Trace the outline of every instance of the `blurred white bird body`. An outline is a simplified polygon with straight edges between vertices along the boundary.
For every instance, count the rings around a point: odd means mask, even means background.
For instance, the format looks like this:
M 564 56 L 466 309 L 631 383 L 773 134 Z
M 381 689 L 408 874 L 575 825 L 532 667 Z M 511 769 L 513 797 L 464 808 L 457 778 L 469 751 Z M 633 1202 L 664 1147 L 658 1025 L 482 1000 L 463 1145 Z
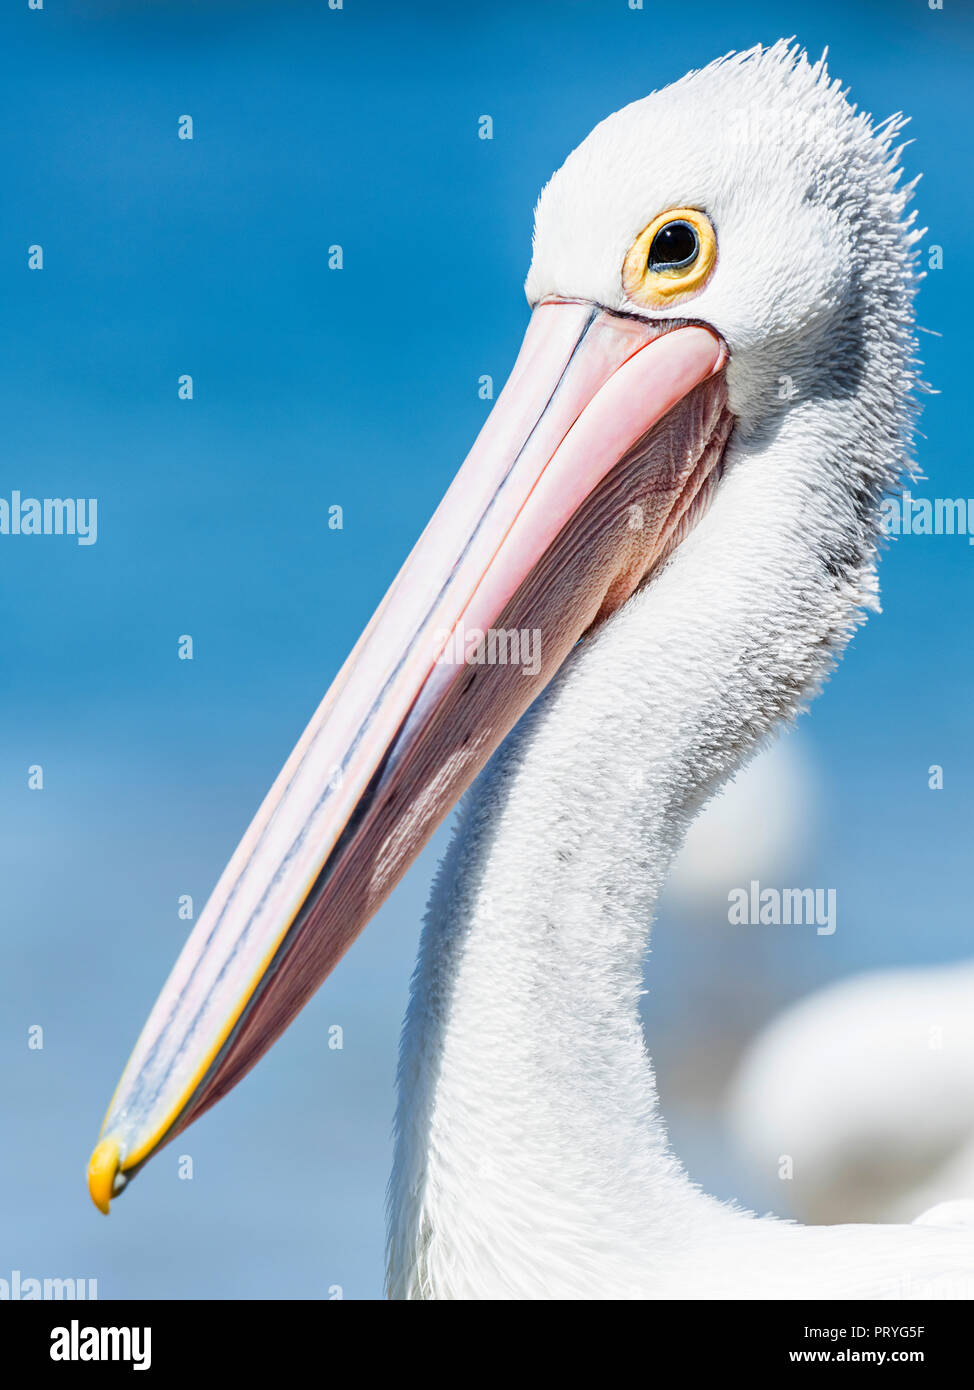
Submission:
M 103 1210 L 126 1177 L 238 1081 L 334 966 L 441 818 L 479 772 L 432 896 L 403 1037 L 395 1165 L 389 1191 L 389 1293 L 395 1298 L 966 1297 L 974 1279 L 974 1236 L 961 1209 L 944 1226 L 805 1228 L 735 1210 L 699 1192 L 667 1147 L 638 1012 L 648 929 L 663 881 L 691 820 L 728 777 L 818 689 L 875 596 L 879 498 L 906 464 L 913 412 L 913 242 L 895 146 L 902 124 L 858 115 L 823 68 L 782 44 L 724 60 L 610 116 L 570 157 L 541 194 L 527 293 L 533 312 L 519 359 L 467 462 L 265 801 L 193 931 L 125 1070 L 88 1170 L 92 1197 Z M 540 685 L 501 664 L 443 665 L 442 643 L 460 619 L 468 630 L 537 628 L 542 634 Z
M 838 982 L 798 1002 L 773 1020 L 753 1041 L 741 1062 L 728 1099 L 730 1122 L 740 1147 L 757 1170 L 767 1175 L 781 1153 L 793 1156 L 792 1202 L 807 1219 L 912 1220 L 933 1205 L 974 1194 L 974 963 L 962 962 L 951 965 L 878 971 Z

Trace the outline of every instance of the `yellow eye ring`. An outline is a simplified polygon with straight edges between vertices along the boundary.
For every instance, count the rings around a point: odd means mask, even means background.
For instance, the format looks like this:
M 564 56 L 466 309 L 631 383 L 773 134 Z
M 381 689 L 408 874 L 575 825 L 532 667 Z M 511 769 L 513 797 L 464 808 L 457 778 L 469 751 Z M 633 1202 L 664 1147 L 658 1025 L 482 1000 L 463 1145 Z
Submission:
M 710 220 L 697 209 L 681 207 L 670 209 L 654 218 L 635 240 L 625 258 L 622 273 L 623 288 L 629 299 L 644 307 L 657 308 L 668 306 L 700 290 L 708 279 L 716 262 L 717 250 L 716 236 Z

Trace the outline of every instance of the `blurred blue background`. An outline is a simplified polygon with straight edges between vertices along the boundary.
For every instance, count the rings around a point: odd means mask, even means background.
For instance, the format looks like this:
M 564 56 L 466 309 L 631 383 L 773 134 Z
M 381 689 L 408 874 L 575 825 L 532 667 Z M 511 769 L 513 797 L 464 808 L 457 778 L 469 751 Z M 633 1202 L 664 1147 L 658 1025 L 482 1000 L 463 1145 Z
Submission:
M 927 496 L 968 496 L 969 369 L 960 336 L 972 313 L 969 81 L 974 31 L 961 3 L 756 0 L 630 11 L 625 0 L 475 6 L 293 3 L 52 3 L 36 13 L 23 0 L 0 19 L 2 495 L 98 497 L 98 542 L 1 536 L 0 902 L 0 1275 L 97 1277 L 100 1296 L 230 1297 L 379 1297 L 396 1044 L 425 896 L 443 831 L 301 1018 L 242 1086 L 145 1170 L 106 1222 L 88 1203 L 83 1167 L 122 1064 L 189 928 L 176 914 L 180 893 L 201 905 L 257 804 L 471 443 L 488 407 L 476 394 L 482 372 L 502 382 L 523 333 L 532 208 L 542 182 L 600 117 L 727 50 L 795 33 L 814 54 L 829 44 L 832 67 L 867 110 L 913 114 L 908 172 L 924 171 L 916 205 L 945 258 L 920 295 L 927 377 L 941 391 L 926 404 L 920 457 Z M 969 952 L 972 655 L 968 636 L 973 556 L 964 537 L 911 537 L 894 545 L 882 565 L 885 614 L 869 623 L 798 736 L 821 803 L 793 846 L 799 881 L 836 887 L 840 919 L 835 937 L 763 927 L 727 943 L 726 910 L 665 909 L 654 939 L 647 1026 L 675 1146 L 696 1178 L 721 1195 L 756 1200 L 721 1136 L 716 1099 L 734 1050 L 775 1009 L 825 980 L 876 963 L 950 959 Z M 344 1026 L 344 1051 L 327 1049 L 328 1024 Z M 193 1155 L 194 1180 L 177 1179 L 177 1154 Z M 944 765 L 944 790 L 927 790 L 929 764 Z M 193 374 L 195 400 L 176 399 L 181 373 Z M 44 245 L 44 271 L 26 268 L 31 243 Z M 179 635 L 193 635 L 195 660 L 177 660 Z M 29 765 L 44 766 L 44 790 L 28 790 Z M 177 118 L 190 113 L 194 141 L 177 140 Z M 327 269 L 330 244 L 344 246 L 344 269 Z M 44 1050 L 27 1049 L 30 1026 L 44 1027 Z M 494 140 L 476 138 L 483 113 L 493 116 Z M 344 530 L 327 527 L 332 504 L 344 508 Z

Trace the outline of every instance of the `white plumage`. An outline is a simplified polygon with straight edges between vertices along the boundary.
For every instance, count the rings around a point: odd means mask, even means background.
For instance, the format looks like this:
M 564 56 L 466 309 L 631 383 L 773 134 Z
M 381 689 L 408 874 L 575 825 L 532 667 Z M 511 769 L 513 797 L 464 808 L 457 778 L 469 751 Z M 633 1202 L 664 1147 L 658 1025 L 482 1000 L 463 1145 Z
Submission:
M 899 117 L 877 126 L 851 106 L 823 68 L 783 44 L 724 60 L 609 117 L 569 158 L 540 197 L 528 299 L 557 295 L 627 310 L 618 271 L 628 245 L 658 209 L 676 205 L 706 208 L 719 235 L 718 269 L 694 302 L 658 315 L 710 323 L 729 344 L 728 395 L 737 422 L 710 510 L 659 573 L 581 646 L 508 738 L 470 794 L 432 897 L 403 1037 L 396 1162 L 390 1189 L 389 1283 L 393 1297 L 961 1297 L 972 1292 L 974 1241 L 959 1212 L 956 1226 L 805 1228 L 720 1205 L 693 1186 L 668 1148 L 637 1011 L 649 925 L 667 869 L 694 814 L 779 721 L 791 717 L 819 687 L 866 608 L 876 608 L 876 500 L 907 463 L 912 409 L 912 230 L 898 164 Z
M 722 788 L 691 826 L 669 873 L 661 909 L 681 921 L 726 920 L 729 890 L 756 880 L 765 885 L 795 882 L 791 876 L 800 865 L 805 846 L 815 835 L 821 811 L 821 793 L 816 772 L 797 729 L 791 728 L 745 765 Z

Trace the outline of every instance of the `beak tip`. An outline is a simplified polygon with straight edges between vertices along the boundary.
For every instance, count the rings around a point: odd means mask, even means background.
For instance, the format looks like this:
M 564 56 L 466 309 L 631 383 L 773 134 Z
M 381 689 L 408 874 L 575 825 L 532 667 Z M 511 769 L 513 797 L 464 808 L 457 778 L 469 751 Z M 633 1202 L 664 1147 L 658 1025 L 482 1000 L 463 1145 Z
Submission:
M 100 1141 L 94 1150 L 89 1161 L 87 1172 L 89 1192 L 94 1205 L 105 1215 L 109 1214 L 111 1197 L 122 1188 L 115 1182 L 120 1175 L 120 1146 L 117 1140 L 111 1137 L 106 1137 Z

